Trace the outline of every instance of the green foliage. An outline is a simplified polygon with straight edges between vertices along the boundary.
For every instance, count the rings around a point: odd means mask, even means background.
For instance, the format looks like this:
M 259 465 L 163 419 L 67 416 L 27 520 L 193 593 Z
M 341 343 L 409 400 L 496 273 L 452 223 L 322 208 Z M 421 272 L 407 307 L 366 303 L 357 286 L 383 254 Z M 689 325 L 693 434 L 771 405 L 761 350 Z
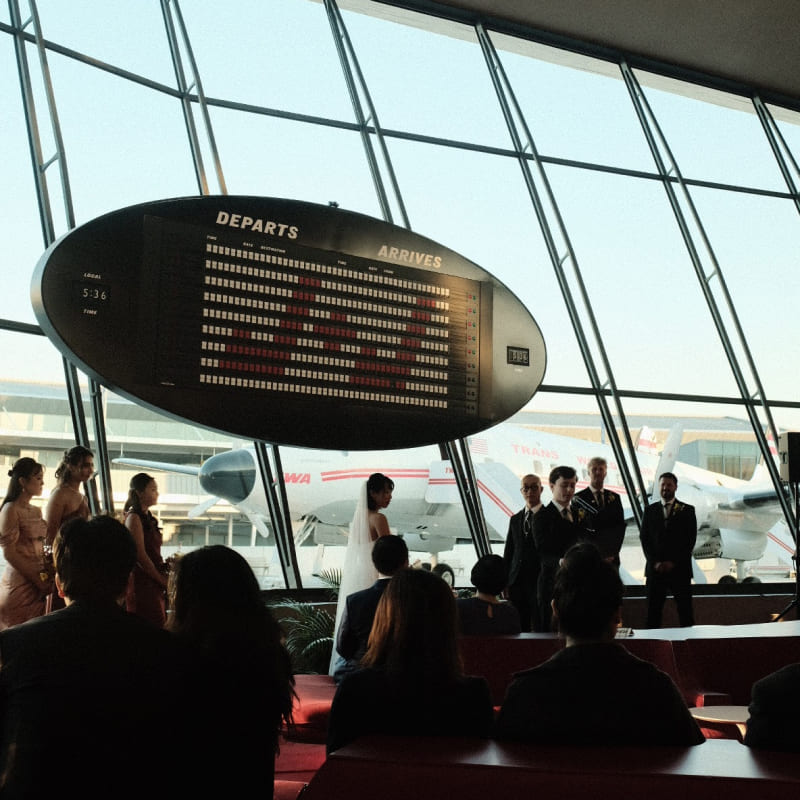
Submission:
M 333 638 L 335 621 L 333 616 L 326 610 L 310 604 L 285 600 L 273 604 L 272 608 L 278 611 L 277 620 L 286 634 L 286 647 L 291 657 L 295 673 L 316 674 L 327 674 L 333 647 Z M 280 616 L 280 609 L 291 612 Z
M 321 582 L 325 584 L 329 589 L 333 590 L 331 594 L 333 599 L 338 599 L 338 591 L 342 582 L 342 568 L 329 568 L 321 571 L 317 576 Z

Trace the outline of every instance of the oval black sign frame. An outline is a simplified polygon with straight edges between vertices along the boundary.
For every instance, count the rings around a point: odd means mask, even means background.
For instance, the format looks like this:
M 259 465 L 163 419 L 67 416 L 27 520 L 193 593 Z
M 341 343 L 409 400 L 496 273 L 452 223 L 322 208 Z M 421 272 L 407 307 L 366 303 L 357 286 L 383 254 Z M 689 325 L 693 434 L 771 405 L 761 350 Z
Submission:
M 403 448 L 452 440 L 476 433 L 509 417 L 529 401 L 545 376 L 546 352 L 541 332 L 527 309 L 500 281 L 467 259 L 425 237 L 365 215 L 300 201 L 244 196 L 208 196 L 157 201 L 115 211 L 80 226 L 56 241 L 39 260 L 32 282 L 32 302 L 39 325 L 64 355 L 97 381 L 120 394 L 173 417 L 238 436 L 280 444 L 344 450 Z

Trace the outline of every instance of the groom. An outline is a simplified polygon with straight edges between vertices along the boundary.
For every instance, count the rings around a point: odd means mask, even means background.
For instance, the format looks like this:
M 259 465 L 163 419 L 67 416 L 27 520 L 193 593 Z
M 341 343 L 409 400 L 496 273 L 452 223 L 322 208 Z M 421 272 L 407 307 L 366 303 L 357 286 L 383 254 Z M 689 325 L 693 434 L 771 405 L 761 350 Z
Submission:
M 336 649 L 340 657 L 337 661 L 333 677 L 338 685 L 344 676 L 358 668 L 361 659 L 367 651 L 368 640 L 377 607 L 390 578 L 400 569 L 408 566 L 408 551 L 406 543 L 400 536 L 386 535 L 376 540 L 372 550 L 372 561 L 379 575 L 378 579 L 371 587 L 348 595 L 336 642 Z

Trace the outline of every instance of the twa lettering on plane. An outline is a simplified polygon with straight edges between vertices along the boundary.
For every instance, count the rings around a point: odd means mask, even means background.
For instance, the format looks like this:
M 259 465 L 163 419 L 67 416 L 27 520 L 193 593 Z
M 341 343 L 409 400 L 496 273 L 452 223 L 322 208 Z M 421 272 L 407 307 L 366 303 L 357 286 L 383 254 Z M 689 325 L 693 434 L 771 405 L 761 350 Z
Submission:
M 281 459 L 285 470 L 286 488 L 297 544 L 343 544 L 362 484 L 374 472 L 383 472 L 395 482 L 393 497 L 386 514 L 392 531 L 405 536 L 410 550 L 433 553 L 448 552 L 458 543 L 469 543 L 469 534 L 451 464 L 441 459 L 439 449 L 431 446 L 402 451 L 366 452 L 317 451 L 298 448 L 281 448 Z M 721 558 L 734 560 L 738 577 L 744 577 L 745 562 L 759 561 L 770 542 L 774 548 L 783 535 L 776 524 L 782 516 L 772 486 L 758 476 L 747 482 L 675 461 L 680 431 L 670 435 L 660 458 L 647 443 L 637 455 L 644 480 L 652 487 L 657 472 L 672 471 L 679 477 L 678 496 L 696 507 L 699 528 L 695 558 Z M 623 505 L 630 506 L 610 446 L 543 432 L 505 422 L 469 440 L 482 505 L 492 541 L 504 542 L 510 516 L 522 507 L 519 478 L 528 473 L 538 473 L 544 485 L 543 502 L 549 502 L 547 479 L 551 469 L 561 463 L 577 467 L 579 488 L 588 485 L 587 460 L 598 455 L 609 462 L 606 486 L 622 495 Z M 214 455 L 197 468 L 130 459 L 116 460 L 148 469 L 164 469 L 197 475 L 202 489 L 214 498 L 221 498 L 238 508 L 264 537 L 270 534 L 268 507 L 252 449 L 244 448 Z M 641 552 L 636 526 L 630 523 L 624 546 Z

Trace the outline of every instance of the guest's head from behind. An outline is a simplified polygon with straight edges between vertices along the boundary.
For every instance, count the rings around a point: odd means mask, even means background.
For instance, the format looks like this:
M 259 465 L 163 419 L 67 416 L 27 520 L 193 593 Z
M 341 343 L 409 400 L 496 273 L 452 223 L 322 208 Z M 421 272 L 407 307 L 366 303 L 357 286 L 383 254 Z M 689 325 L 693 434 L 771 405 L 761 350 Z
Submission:
M 407 545 L 402 537 L 395 535 L 389 535 L 377 538 L 373 546 L 371 555 L 374 566 L 380 575 L 389 576 L 393 575 L 400 569 L 408 566 L 409 555 Z
M 388 506 L 391 500 L 394 487 L 394 482 L 388 477 L 381 473 L 372 473 L 367 481 L 367 503 L 370 511 L 377 511 Z
M 429 689 L 433 686 L 450 683 L 461 677 L 462 671 L 457 642 L 458 623 L 454 597 L 448 584 L 438 576 L 426 570 L 408 568 L 400 570 L 392 577 L 379 602 L 369 639 L 369 647 L 362 661 L 363 666 L 384 669 L 389 679 L 401 683 L 415 683 Z
M 8 472 L 10 479 L 7 492 L 2 505 L 16 501 L 24 494 L 35 496 L 41 494 L 43 484 L 44 466 L 28 456 L 17 460 Z
M 245 559 L 233 549 L 220 545 L 213 545 L 192 551 L 182 556 L 177 563 L 174 610 L 171 622 L 172 628 L 200 639 L 219 628 L 255 617 L 261 617 L 266 610 L 260 594 L 260 588 L 251 568 Z
M 471 582 L 478 592 L 495 597 L 501 594 L 506 587 L 507 580 L 505 564 L 501 556 L 494 554 L 490 554 L 480 557 L 472 569 L 470 577 Z
M 85 481 L 90 479 L 94 470 L 93 455 L 92 451 L 81 445 L 77 445 L 64 452 L 62 460 L 55 472 L 56 481 L 60 484 L 69 483 L 75 480 Z
M 129 492 L 124 507 L 125 512 L 132 510 L 138 514 L 142 514 L 157 503 L 158 497 L 158 490 L 156 482 L 149 474 L 141 472 L 134 475 L 129 484 Z
M 574 642 L 612 641 L 620 621 L 624 587 L 615 567 L 603 559 L 602 554 L 593 544 L 584 542 L 575 545 L 567 551 L 555 576 L 552 605 L 554 617 L 558 625 L 559 633 L 567 639 L 567 644 Z
M 54 544 L 54 558 L 57 584 L 60 594 L 70 602 L 83 600 L 98 603 L 117 602 L 125 592 L 130 574 L 136 561 L 136 548 L 131 534 L 119 521 L 109 516 L 100 516 L 89 520 L 75 518 L 65 523 L 57 534 Z
M 262 599 L 259 584 L 248 562 L 233 549 L 220 545 L 201 547 L 184 555 L 177 562 L 174 608 L 168 627 L 181 638 L 204 651 L 218 668 L 236 680 L 252 675 L 260 684 L 268 701 L 268 707 L 264 712 L 269 718 L 259 721 L 278 728 L 282 719 L 290 723 L 292 717 L 293 683 L 291 660 L 282 642 L 282 632 Z

